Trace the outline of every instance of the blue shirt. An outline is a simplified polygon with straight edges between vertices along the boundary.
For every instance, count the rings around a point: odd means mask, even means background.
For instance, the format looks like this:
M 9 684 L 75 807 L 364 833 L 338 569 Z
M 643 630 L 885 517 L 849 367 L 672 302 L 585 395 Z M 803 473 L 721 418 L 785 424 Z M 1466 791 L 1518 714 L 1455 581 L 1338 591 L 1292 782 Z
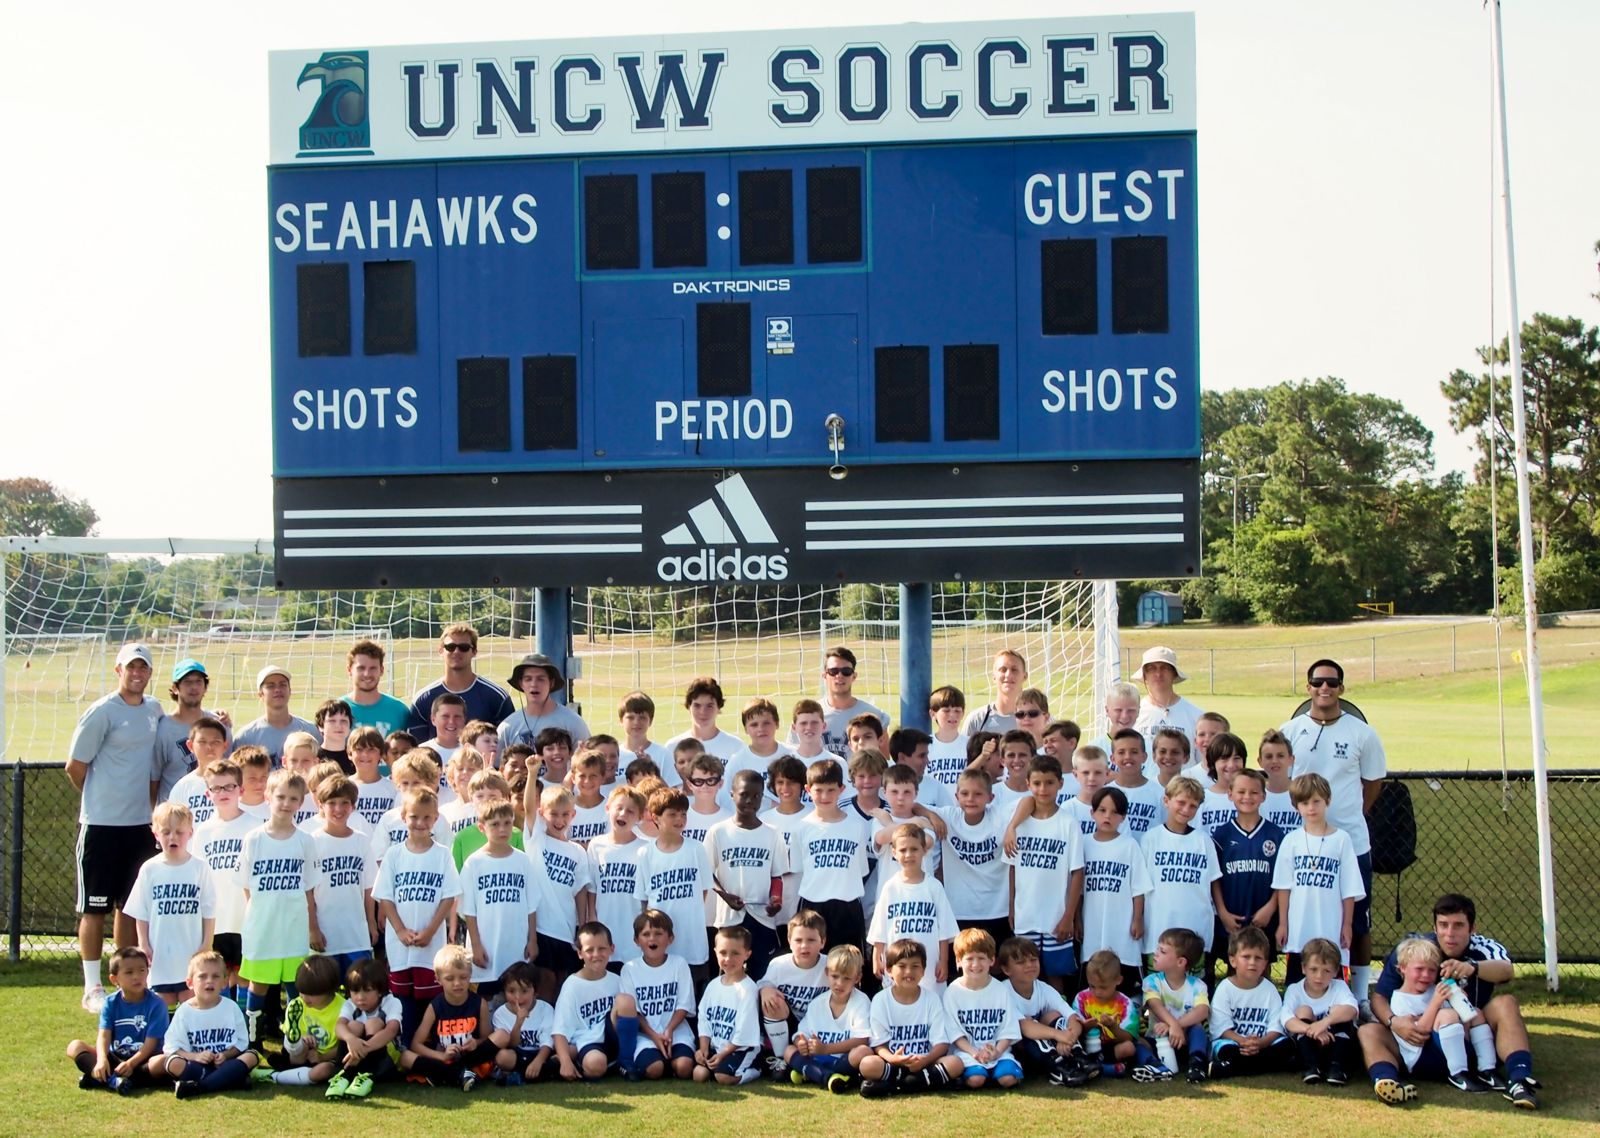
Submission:
M 1222 875 L 1220 883 L 1224 907 L 1231 913 L 1246 920 L 1268 902 L 1273 894 L 1272 881 L 1277 853 L 1285 835 L 1282 828 L 1262 818 L 1253 831 L 1246 833 L 1234 818 L 1223 823 L 1213 834 Z M 1217 923 L 1218 938 L 1225 936 L 1220 919 Z
M 365 726 L 372 727 L 385 737 L 395 731 L 404 729 L 409 720 L 410 712 L 406 704 L 394 696 L 381 693 L 376 703 L 367 706 L 357 703 L 352 692 L 341 698 L 350 706 L 353 716 L 352 729 Z
M 1509 961 L 1509 954 L 1502 944 L 1473 932 L 1470 937 L 1467 951 L 1460 957 L 1445 959 L 1462 959 L 1481 962 L 1490 960 Z M 1385 958 L 1380 974 L 1375 983 L 1375 991 L 1387 999 L 1402 986 L 1402 977 L 1398 967 L 1395 949 Z M 1463 983 L 1463 990 L 1470 1002 L 1481 1010 L 1493 995 L 1496 984 L 1483 980 L 1476 974 Z M 1402 940 L 1418 937 L 1437 944 L 1437 935 L 1433 932 L 1407 934 Z
M 431 711 L 434 700 L 447 692 L 460 696 L 465 702 L 465 722 L 479 720 L 498 725 L 513 715 L 516 709 L 506 691 L 478 676 L 465 691 L 451 692 L 442 680 L 420 691 L 413 700 L 409 710 L 409 720 L 406 729 L 419 744 L 435 738 L 435 732 L 431 722 Z
M 137 1003 L 131 1002 L 118 990 L 111 993 L 103 1006 L 99 1022 L 100 1030 L 110 1029 L 111 1039 L 109 1052 L 114 1061 L 126 1060 L 138 1052 L 148 1037 L 160 1041 L 165 1035 L 169 1021 L 166 1005 L 160 997 L 147 990 L 142 1000 Z

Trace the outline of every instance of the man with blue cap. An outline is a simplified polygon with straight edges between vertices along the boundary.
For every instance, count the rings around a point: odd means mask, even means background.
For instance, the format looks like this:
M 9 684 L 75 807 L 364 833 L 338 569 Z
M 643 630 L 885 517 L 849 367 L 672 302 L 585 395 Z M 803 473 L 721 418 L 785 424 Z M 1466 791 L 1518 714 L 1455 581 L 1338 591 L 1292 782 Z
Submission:
M 204 664 L 195 658 L 185 658 L 174 665 L 169 695 L 176 703 L 159 725 L 157 735 L 158 757 L 161 767 L 159 798 L 165 800 L 178 780 L 194 769 L 195 761 L 188 744 L 191 727 L 202 717 L 214 718 L 223 724 L 230 744 L 232 736 L 231 718 L 225 710 L 204 710 L 202 703 L 209 687 L 210 680 Z

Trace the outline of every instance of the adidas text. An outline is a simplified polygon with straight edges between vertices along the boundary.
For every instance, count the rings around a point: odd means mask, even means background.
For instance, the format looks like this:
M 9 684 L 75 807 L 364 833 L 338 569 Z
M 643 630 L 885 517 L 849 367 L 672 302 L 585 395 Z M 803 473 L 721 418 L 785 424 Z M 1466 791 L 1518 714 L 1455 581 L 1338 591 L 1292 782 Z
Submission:
M 782 555 L 765 556 L 756 554 L 747 555 L 736 546 L 732 551 L 719 554 L 710 549 L 701 549 L 696 553 L 684 556 L 672 555 L 661 558 L 657 565 L 658 578 L 664 582 L 784 581 L 788 575 L 787 558 Z

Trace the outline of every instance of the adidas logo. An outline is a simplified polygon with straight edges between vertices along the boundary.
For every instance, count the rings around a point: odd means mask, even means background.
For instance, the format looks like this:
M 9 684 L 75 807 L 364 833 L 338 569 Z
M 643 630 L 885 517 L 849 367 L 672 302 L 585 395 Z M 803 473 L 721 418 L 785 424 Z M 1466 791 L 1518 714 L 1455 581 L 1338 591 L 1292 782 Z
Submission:
M 667 555 L 657 562 L 658 578 L 665 582 L 779 581 L 788 577 L 787 558 L 783 555 L 746 554 L 742 545 L 777 545 L 780 541 L 741 476 L 737 474 L 716 485 L 713 495 L 688 510 L 689 521 L 674 527 L 661 536 L 666 546 L 701 546 L 696 553 Z M 735 544 L 733 550 L 718 554 L 708 546 Z

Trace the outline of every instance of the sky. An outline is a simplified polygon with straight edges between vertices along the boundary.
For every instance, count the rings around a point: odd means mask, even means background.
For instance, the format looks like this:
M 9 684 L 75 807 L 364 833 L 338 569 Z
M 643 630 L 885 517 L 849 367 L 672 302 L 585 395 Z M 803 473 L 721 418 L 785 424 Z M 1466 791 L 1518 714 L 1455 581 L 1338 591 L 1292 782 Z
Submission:
M 0 191 L 7 245 L 0 295 L 0 373 L 14 425 L 0 449 L 0 477 L 41 476 L 94 506 L 107 537 L 261 538 L 272 535 L 268 333 L 267 62 L 268 50 L 971 20 L 974 6 L 941 0 L 814 2 L 800 11 L 705 0 L 691 4 L 616 2 L 560 7 L 478 0 L 471 4 L 276 1 L 270 5 L 16 6 L 6 17 L 12 43 L 0 109 L 13 134 Z M 1201 386 L 1217 390 L 1332 374 L 1356 390 L 1398 398 L 1434 432 L 1439 471 L 1471 468 L 1471 446 L 1451 432 L 1438 383 L 1508 327 L 1492 153 L 1490 14 L 1475 0 L 1273 2 L 1196 0 Z M 1600 238 L 1600 148 L 1593 146 L 1592 47 L 1600 41 L 1600 5 L 1588 0 L 1508 0 L 1503 9 L 1519 300 L 1524 321 L 1538 310 L 1600 322 L 1594 242 Z M 995 20 L 1180 10 L 1183 4 L 1104 3 L 1086 7 L 993 0 Z

